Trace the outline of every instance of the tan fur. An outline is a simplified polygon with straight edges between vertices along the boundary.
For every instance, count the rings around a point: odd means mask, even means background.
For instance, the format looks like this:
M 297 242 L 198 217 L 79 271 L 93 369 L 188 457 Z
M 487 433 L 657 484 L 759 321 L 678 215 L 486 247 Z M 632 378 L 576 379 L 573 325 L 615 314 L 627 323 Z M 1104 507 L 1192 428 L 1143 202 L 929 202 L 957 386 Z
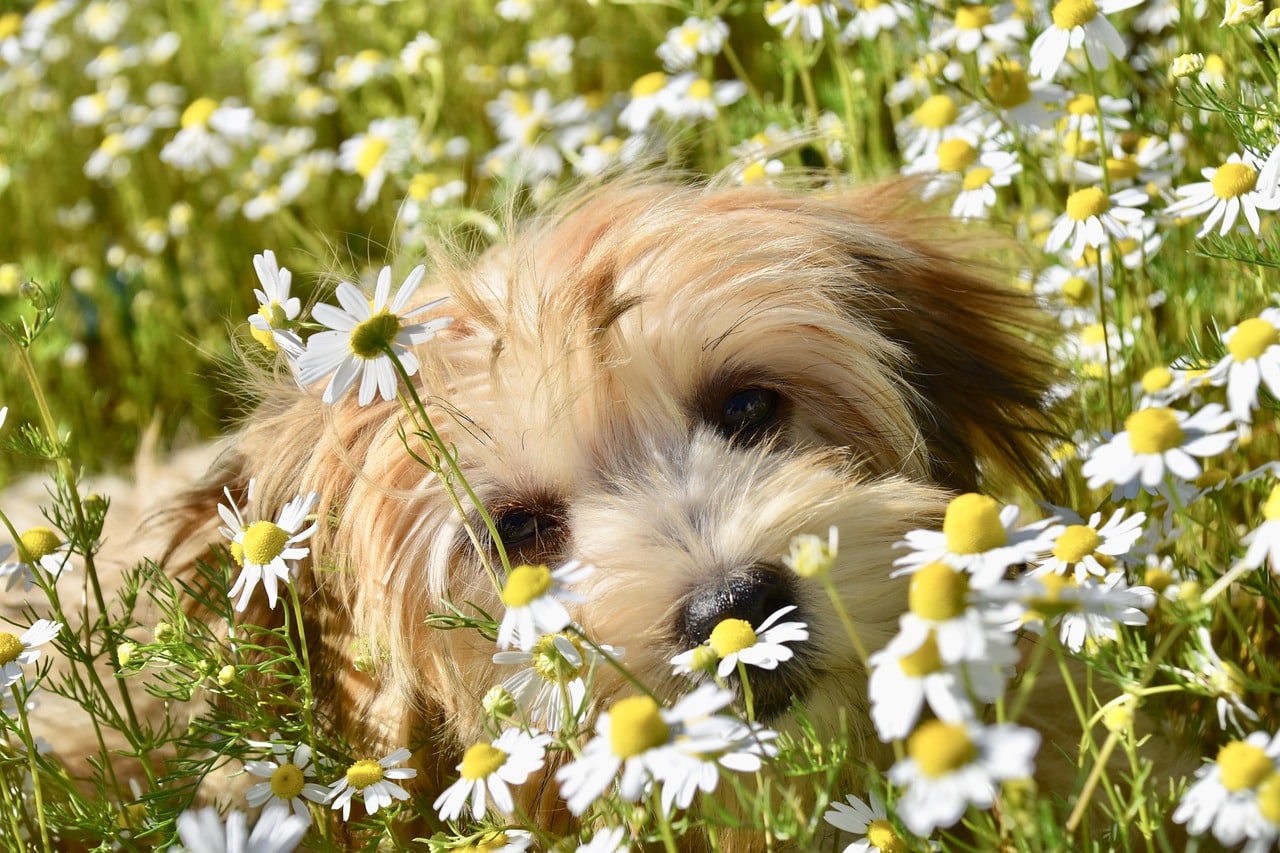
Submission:
M 994 283 L 947 223 L 911 210 L 909 185 L 800 194 L 771 189 L 722 189 L 643 180 L 592 190 L 528 225 L 471 266 L 442 262 L 429 275 L 432 292 L 451 296 L 437 311 L 455 322 L 420 350 L 419 391 L 475 493 L 493 513 L 513 507 L 538 509 L 558 525 L 511 555 L 514 562 L 584 560 L 598 566 L 574 615 L 597 641 L 626 647 L 625 663 L 639 678 L 671 694 L 681 689 L 666 661 L 681 648 L 677 614 L 696 587 L 752 565 L 776 570 L 792 536 L 840 527 L 841 549 L 832 576 L 867 646 L 876 650 L 891 637 L 906 600 L 903 582 L 888 577 L 893 545 L 907 530 L 936 522 L 951 492 L 977 487 L 980 473 L 1034 471 L 1046 389 L 1054 378 L 1032 333 L 1037 322 L 1027 297 Z M 481 737 L 480 697 L 503 677 L 491 662 L 493 646 L 476 632 L 432 629 L 426 615 L 469 602 L 502 613 L 495 588 L 441 482 L 411 459 L 396 432 L 409 424 L 398 402 L 356 407 L 353 395 L 330 408 L 286 379 L 266 388 L 265 401 L 233 437 L 205 484 L 188 492 L 174 522 L 169 563 L 175 572 L 218 539 L 215 508 L 225 485 L 242 501 L 250 476 L 258 482 L 252 514 L 272 514 L 297 493 L 318 490 L 323 525 L 300 579 L 322 680 L 316 691 L 323 711 L 355 745 L 378 755 L 409 742 L 419 748 L 420 789 L 430 796 L 447 784 L 462 747 Z M 817 726 L 848 725 L 870 758 L 884 757 L 866 716 L 865 675 L 821 588 L 796 582 L 798 613 L 813 633 L 797 689 Z M 780 392 L 786 402 L 779 428 L 760 443 L 728 440 L 706 421 L 733 390 L 761 385 Z M 355 672 L 351 645 L 358 640 L 386 651 L 375 673 Z M 605 670 L 596 696 L 603 705 L 629 688 Z M 542 807 L 554 808 L 554 782 L 542 788 Z M 277 615 L 258 607 L 249 617 L 267 621 Z M 483 529 L 467 505 L 471 530 Z

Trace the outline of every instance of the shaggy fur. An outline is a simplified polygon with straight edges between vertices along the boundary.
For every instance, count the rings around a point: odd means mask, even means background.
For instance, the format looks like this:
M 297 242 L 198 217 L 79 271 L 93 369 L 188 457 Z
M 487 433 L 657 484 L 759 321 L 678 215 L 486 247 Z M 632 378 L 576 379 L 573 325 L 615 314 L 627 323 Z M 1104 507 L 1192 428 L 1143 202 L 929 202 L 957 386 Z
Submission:
M 912 210 L 906 185 L 812 193 L 633 181 L 593 191 L 534 221 L 472 265 L 442 262 L 429 274 L 431 296 L 450 295 L 436 312 L 455 321 L 419 350 L 418 389 L 475 494 L 516 541 L 506 543 L 513 563 L 583 560 L 598 566 L 574 615 L 596 641 L 626 647 L 626 667 L 664 693 L 687 689 L 670 675 L 669 657 L 695 643 L 708 600 L 727 615 L 754 614 L 791 601 L 813 634 L 781 676 L 763 677 L 755 693 L 779 726 L 793 697 L 820 728 L 847 725 L 869 757 L 884 758 L 868 719 L 864 672 L 822 590 L 788 574 L 781 562 L 792 536 L 839 527 L 841 548 L 832 576 L 865 642 L 874 651 L 890 639 L 906 601 L 904 580 L 889 578 L 893 544 L 909 529 L 936 523 L 950 494 L 978 487 L 980 474 L 1023 475 L 1038 468 L 1046 391 L 1054 376 L 1032 334 L 1036 321 L 1029 297 L 992 283 L 948 223 Z M 250 516 L 271 516 L 292 496 L 315 489 L 324 524 L 297 581 L 306 602 L 320 713 L 356 746 L 378 756 L 406 743 L 418 747 L 419 787 L 429 798 L 448 784 L 463 747 L 482 737 L 480 698 L 505 676 L 491 662 L 494 647 L 476 632 L 432 629 L 425 616 L 470 602 L 499 615 L 502 607 L 484 564 L 498 562 L 472 507 L 461 517 L 440 482 L 409 456 L 398 434 L 407 421 L 399 403 L 323 405 L 318 389 L 299 390 L 284 379 L 230 439 L 203 484 L 185 494 L 168 530 L 168 565 L 179 572 L 218 542 L 216 507 L 225 486 L 243 503 L 250 476 L 258 481 Z M 735 432 L 733 404 L 743 390 L 774 404 L 764 419 Z M 526 785 L 530 809 L 557 823 L 555 782 Z M 630 688 L 606 667 L 596 685 L 601 707 Z M 355 640 L 381 651 L 373 673 L 352 667 Z M 267 622 L 280 616 L 256 605 L 246 617 Z

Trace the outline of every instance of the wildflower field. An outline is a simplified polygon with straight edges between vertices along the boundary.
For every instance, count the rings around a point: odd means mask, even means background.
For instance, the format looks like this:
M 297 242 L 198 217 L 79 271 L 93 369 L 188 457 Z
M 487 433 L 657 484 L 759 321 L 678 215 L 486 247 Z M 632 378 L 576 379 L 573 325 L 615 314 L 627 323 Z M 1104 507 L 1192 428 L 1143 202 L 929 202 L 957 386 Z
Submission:
M 0 849 L 619 851 L 624 849 L 1017 850 L 1273 849 L 1280 838 L 1280 596 L 1280 407 L 1280 238 L 1280 9 L 1236 0 L 1071 0 L 982 4 L 885 0 L 202 0 L 38 0 L 0 12 L 0 592 L 20 617 L 0 626 Z M 786 666 L 811 633 L 786 607 L 757 624 L 729 619 L 670 664 L 690 690 L 665 704 L 638 682 L 635 696 L 592 709 L 594 674 L 627 667 L 627 650 L 599 644 L 570 619 L 575 589 L 598 565 L 492 565 L 504 611 L 421 614 L 436 629 L 481 632 L 511 677 L 480 689 L 488 738 L 460 751 L 452 785 L 430 792 L 417 785 L 425 742 L 363 755 L 316 718 L 295 572 L 320 524 L 313 492 L 262 508 L 228 494 L 218 510 L 226 544 L 202 570 L 204 623 L 182 609 L 185 587 L 143 562 L 115 601 L 104 601 L 95 570 L 112 495 L 90 493 L 82 479 L 217 436 L 254 411 L 248 372 L 291 374 L 324 398 L 399 399 L 423 463 L 448 483 L 463 513 L 474 499 L 420 397 L 412 352 L 446 324 L 409 312 L 431 245 L 481 253 L 515 214 L 535 213 L 573 186 L 659 166 L 686 177 L 806 188 L 913 175 L 912 192 L 978 231 L 1006 238 L 1010 286 L 1032 292 L 1058 327 L 1060 436 L 1028 480 L 1056 483 L 1056 494 L 957 495 L 940 529 L 909 532 L 890 571 L 912 576 L 899 634 L 883 649 L 864 649 L 872 727 L 894 761 L 873 766 L 854 742 L 821 738 L 801 720 L 773 729 L 725 681 Z M 1053 790 L 1034 782 L 1042 736 L 1019 717 L 1029 694 L 1059 670 L 1074 672 L 1063 708 L 1082 724 L 1074 777 Z M 40 713 L 54 695 L 90 710 L 98 750 L 70 764 Z M 837 531 L 794 539 L 785 565 L 819 587 L 845 542 Z M 552 828 L 527 818 L 517 794 L 546 767 L 566 819 Z M 7 490 L 30 476 L 46 480 L 45 523 L 20 527 Z M 209 807 L 198 795 L 202 778 L 240 773 L 239 793 Z M 139 718 L 128 686 L 173 700 L 165 720 Z M 259 602 L 284 615 L 278 630 L 240 623 L 236 613 Z M 1028 660 L 1017 637 L 1040 637 Z

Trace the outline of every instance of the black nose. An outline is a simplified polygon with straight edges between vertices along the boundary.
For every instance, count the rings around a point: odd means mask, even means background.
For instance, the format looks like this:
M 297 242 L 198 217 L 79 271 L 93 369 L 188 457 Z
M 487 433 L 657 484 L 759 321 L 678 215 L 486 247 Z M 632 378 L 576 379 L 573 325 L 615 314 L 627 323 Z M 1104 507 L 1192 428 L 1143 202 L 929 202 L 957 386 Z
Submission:
M 733 618 L 745 620 L 754 628 L 779 609 L 796 603 L 789 578 L 781 571 L 760 564 L 735 571 L 729 575 L 697 587 L 689 594 L 682 612 L 682 623 L 678 628 L 681 639 L 687 648 L 706 642 L 715 627 L 723 620 Z

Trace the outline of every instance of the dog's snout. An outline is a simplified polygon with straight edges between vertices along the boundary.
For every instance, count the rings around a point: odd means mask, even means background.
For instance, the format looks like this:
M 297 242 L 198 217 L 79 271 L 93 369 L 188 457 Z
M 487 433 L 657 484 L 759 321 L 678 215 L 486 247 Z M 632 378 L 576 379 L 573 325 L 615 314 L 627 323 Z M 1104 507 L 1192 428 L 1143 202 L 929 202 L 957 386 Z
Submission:
M 796 603 L 789 579 L 780 571 L 766 565 L 757 565 L 739 570 L 696 587 L 687 598 L 681 615 L 682 623 L 678 628 L 682 640 L 689 647 L 704 642 L 721 621 L 732 618 L 742 619 L 756 627 L 777 610 Z

